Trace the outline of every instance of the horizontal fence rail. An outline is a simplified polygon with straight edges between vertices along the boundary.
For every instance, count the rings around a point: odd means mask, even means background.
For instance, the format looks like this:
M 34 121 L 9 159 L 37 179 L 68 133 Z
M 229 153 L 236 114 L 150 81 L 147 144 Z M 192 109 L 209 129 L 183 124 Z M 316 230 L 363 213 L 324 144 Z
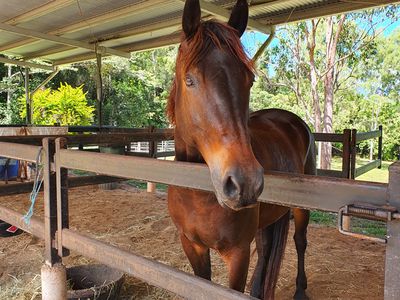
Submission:
M 105 133 L 95 134 L 61 135 L 48 135 L 45 137 L 52 138 L 64 137 L 67 140 L 69 145 L 77 145 L 81 144 L 90 145 L 102 145 L 106 144 L 115 145 L 125 145 L 137 141 L 157 141 L 168 140 L 173 139 L 173 135 L 167 132 L 139 132 L 135 133 Z M 43 135 L 31 135 L 29 136 L 1 136 L 0 141 L 10 143 L 28 144 L 37 145 L 41 145 L 44 137 Z
M 42 239 L 44 239 L 45 234 L 44 233 L 44 223 L 38 217 L 32 216 L 29 223 L 30 224 L 26 224 L 23 219 L 23 215 L 20 213 L 6 207 L 0 205 L 0 218 L 1 220 L 13 225 Z
M 1 156 L 14 159 L 22 160 L 32 162 L 36 162 L 37 158 L 38 155 L 41 149 L 42 148 L 38 146 L 26 145 L 16 145 L 15 143 L 1 142 L 0 143 L 0 156 Z
M 357 131 L 356 138 L 357 142 L 360 142 L 366 140 L 378 138 L 382 135 L 382 131 L 381 130 L 378 130 L 374 131 L 358 133 Z
M 63 246 L 78 253 L 110 266 L 116 268 L 137 278 L 144 280 L 153 285 L 163 288 L 188 299 L 208 299 L 212 300 L 227 299 L 256 299 L 249 296 L 213 283 L 212 282 L 189 274 L 153 260 L 142 257 L 80 234 L 69 229 L 62 229 L 62 242 Z
M 355 169 L 355 177 L 361 176 L 363 174 L 372 170 L 376 168 L 380 168 L 382 163 L 383 162 L 379 159 L 372 161 L 362 166 Z
M 364 182 L 345 179 L 337 179 L 302 175 L 270 173 L 264 176 L 265 188 L 258 201 L 282 205 L 336 212 L 343 206 L 357 202 L 364 202 L 376 205 L 385 205 L 387 184 Z M 63 168 L 78 169 L 117 177 L 130 178 L 208 191 L 214 191 L 208 168 L 202 164 L 187 163 L 183 162 L 161 161 L 147 158 L 133 157 L 101 153 L 96 153 L 68 150 L 59 150 L 56 155 L 56 163 Z
M 101 184 L 115 182 L 123 180 L 124 179 L 114 177 L 97 175 L 93 175 L 89 176 L 68 177 L 68 187 L 71 188 L 84 186 L 97 184 Z M 10 184 L 0 186 L 0 196 L 10 195 L 17 194 L 28 193 L 32 192 L 34 184 L 33 182 L 24 182 L 20 183 Z M 43 191 L 43 185 L 40 190 Z

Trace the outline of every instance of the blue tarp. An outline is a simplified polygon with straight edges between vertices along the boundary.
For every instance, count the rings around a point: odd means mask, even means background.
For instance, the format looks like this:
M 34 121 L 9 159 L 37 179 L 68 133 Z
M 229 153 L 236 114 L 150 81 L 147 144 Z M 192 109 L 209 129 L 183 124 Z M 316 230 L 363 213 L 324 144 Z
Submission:
M 0 178 L 1 180 L 10 179 L 16 178 L 18 174 L 18 168 L 19 164 L 18 160 L 3 158 L 5 157 L 0 157 Z M 7 164 L 8 161 L 8 166 Z

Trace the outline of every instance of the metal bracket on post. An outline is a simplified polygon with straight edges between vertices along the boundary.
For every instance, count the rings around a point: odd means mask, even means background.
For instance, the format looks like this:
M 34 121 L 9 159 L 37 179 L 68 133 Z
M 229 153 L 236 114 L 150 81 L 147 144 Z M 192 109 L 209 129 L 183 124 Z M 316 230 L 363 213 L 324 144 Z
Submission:
M 341 208 L 338 213 L 338 228 L 339 232 L 345 235 L 368 240 L 375 242 L 382 243 L 387 243 L 387 238 L 381 238 L 354 232 L 350 231 L 349 228 L 345 228 L 344 221 L 346 217 L 354 216 L 359 218 L 372 220 L 383 221 L 387 222 L 396 219 L 400 219 L 400 214 L 395 207 L 387 206 L 381 207 L 369 205 L 359 204 L 353 204 Z
M 400 287 L 399 283 L 400 265 L 400 219 L 392 219 L 388 224 L 386 253 L 385 272 L 385 279 L 384 300 L 395 300 L 400 299 Z M 400 210 L 400 161 L 397 161 L 389 167 L 388 201 L 388 204 L 395 207 Z

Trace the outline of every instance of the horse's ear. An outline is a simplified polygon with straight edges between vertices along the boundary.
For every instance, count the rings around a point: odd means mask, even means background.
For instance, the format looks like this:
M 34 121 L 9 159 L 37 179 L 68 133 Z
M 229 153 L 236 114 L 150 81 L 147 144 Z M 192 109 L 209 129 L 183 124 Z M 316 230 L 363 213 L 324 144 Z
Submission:
M 199 0 L 186 0 L 183 13 L 182 22 L 183 31 L 184 31 L 186 38 L 191 38 L 196 32 L 200 24 L 201 16 L 201 12 Z
M 233 8 L 230 18 L 228 22 L 229 25 L 238 31 L 238 34 L 240 38 L 246 29 L 248 20 L 248 18 L 249 12 L 247 0 L 238 0 L 234 7 Z

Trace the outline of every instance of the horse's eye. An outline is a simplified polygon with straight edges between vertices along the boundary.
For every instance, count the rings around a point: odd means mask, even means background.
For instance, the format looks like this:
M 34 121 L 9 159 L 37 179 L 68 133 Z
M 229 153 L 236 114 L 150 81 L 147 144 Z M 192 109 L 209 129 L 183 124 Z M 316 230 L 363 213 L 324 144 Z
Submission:
M 194 82 L 192 78 L 188 75 L 186 75 L 185 82 L 187 87 L 190 87 L 194 85 Z

